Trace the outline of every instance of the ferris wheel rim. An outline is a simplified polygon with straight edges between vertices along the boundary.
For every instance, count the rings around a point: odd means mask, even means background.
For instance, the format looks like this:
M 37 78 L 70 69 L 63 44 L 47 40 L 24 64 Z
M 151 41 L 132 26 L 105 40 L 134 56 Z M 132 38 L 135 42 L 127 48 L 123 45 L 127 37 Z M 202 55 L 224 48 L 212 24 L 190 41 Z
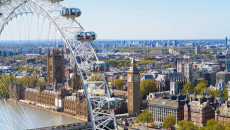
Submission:
M 21 7 L 23 5 L 29 2 L 32 2 L 39 6 L 42 10 L 43 11 L 51 18 L 52 22 L 51 22 L 47 19 L 46 19 L 49 23 L 53 25 L 53 26 L 61 36 L 62 39 L 68 47 L 69 48 L 72 55 L 76 55 L 75 54 L 69 41 L 62 29 L 61 29 L 55 21 L 54 19 L 45 8 L 41 7 L 43 6 L 36 2 L 40 0 L 21 0 L 24 2 L 20 3 L 18 2 L 19 4 L 7 17 L 4 22 L 1 26 L 0 36 L 2 35 L 2 31 L 3 31 L 5 26 L 6 26 L 8 22 L 12 20 L 11 17 L 15 12 L 16 9 Z M 84 90 L 86 95 L 89 111 L 91 117 L 91 121 L 94 129 L 101 128 L 99 127 L 95 127 L 95 121 L 93 117 L 92 118 L 93 113 L 91 112 L 93 112 L 90 100 L 91 100 L 86 89 L 86 84 L 84 82 L 85 81 L 82 70 L 80 69 L 77 61 L 76 56 L 72 57 L 74 58 L 76 65 L 78 71 L 79 71 L 82 82 L 83 81 Z M 94 48 L 91 42 L 87 42 L 92 50 L 95 57 L 98 62 L 99 60 L 96 53 Z M 71 19 L 78 24 L 81 29 L 81 30 L 85 31 L 84 30 L 80 23 L 74 18 Z M 116 117 L 114 117 L 114 124 L 115 129 L 117 128 L 116 123 Z M 7 0 L 5 3 L 6 3 L 13 0 Z M 109 97 L 111 96 L 110 92 L 108 90 L 109 96 Z M 62 9 L 62 7 L 58 2 L 57 5 L 59 5 Z M 2 6 L 1 4 L 0 8 Z M 46 1 L 49 2 L 48 0 Z M 14 0 L 16 1 L 18 0 Z M 39 14 L 38 16 L 40 16 Z

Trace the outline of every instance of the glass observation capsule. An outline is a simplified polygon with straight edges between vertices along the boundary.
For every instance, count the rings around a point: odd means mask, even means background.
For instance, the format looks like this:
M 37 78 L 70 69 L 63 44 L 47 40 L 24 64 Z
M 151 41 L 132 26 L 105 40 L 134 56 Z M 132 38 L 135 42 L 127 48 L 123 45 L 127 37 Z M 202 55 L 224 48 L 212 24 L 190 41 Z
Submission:
M 65 0 L 50 0 L 48 1 L 55 2 L 60 2 Z
M 111 98 L 103 100 L 98 103 L 98 107 L 102 109 L 103 110 L 116 110 L 117 108 L 121 106 L 121 104 L 120 100 L 119 100 L 115 98 Z
M 96 33 L 92 32 L 86 32 L 80 31 L 82 32 L 78 32 L 75 36 L 75 39 L 81 42 L 90 42 L 95 40 L 96 38 Z
M 110 65 L 109 63 L 101 61 L 95 61 L 97 62 L 93 62 L 90 66 L 90 72 L 97 73 L 98 71 L 98 73 L 102 72 L 106 72 L 109 71 Z
M 81 10 L 77 8 L 63 8 L 60 13 L 61 15 L 61 16 L 69 18 L 75 18 L 80 16 L 81 14 Z

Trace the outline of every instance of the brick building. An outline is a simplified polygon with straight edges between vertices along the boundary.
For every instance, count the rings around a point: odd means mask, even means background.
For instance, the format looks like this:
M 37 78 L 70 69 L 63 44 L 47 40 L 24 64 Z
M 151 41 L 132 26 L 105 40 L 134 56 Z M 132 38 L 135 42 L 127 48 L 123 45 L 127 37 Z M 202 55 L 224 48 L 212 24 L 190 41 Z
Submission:
M 184 109 L 184 120 L 191 120 L 195 124 L 199 126 L 204 126 L 209 119 L 215 118 L 215 114 L 214 109 L 218 106 L 216 102 L 216 100 L 212 94 L 206 96 L 204 92 L 203 95 L 201 95 L 197 96 L 195 91 L 194 95 L 192 95 L 190 96 L 190 100 L 188 104 L 185 104 Z
M 230 123 L 230 110 L 229 101 L 225 101 L 225 104 L 222 104 L 215 112 L 215 120 L 223 124 L 228 123 Z

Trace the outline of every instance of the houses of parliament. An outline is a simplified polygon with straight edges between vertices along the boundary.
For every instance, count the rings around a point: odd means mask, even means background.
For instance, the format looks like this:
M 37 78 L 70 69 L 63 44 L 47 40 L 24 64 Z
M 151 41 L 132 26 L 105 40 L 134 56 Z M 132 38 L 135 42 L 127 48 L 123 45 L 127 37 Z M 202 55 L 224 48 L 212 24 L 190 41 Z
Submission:
M 48 48 L 47 59 L 47 84 L 42 86 L 39 82 L 36 87 L 30 87 L 29 84 L 24 88 L 19 84 L 14 83 L 10 86 L 12 91 L 10 92 L 9 97 L 9 98 L 26 103 L 53 110 L 61 111 L 70 115 L 75 116 L 79 119 L 86 121 L 89 121 L 89 116 L 87 102 L 84 92 L 78 92 L 81 88 L 80 83 L 80 78 L 77 71 L 76 66 L 75 66 L 73 70 L 73 74 L 68 82 L 66 87 L 64 87 L 64 82 L 65 78 L 64 71 L 64 54 L 62 50 L 61 52 L 57 49 L 53 49 L 52 53 L 51 55 L 49 50 Z

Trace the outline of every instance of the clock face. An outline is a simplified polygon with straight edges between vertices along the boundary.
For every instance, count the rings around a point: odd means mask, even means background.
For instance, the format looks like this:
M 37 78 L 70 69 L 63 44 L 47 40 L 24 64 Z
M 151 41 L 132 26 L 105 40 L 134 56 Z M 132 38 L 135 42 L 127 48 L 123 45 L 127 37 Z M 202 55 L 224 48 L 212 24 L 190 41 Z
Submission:
M 128 76 L 128 82 L 131 82 L 131 76 Z
M 135 80 L 134 78 L 135 82 L 139 82 L 139 76 L 135 76 Z

